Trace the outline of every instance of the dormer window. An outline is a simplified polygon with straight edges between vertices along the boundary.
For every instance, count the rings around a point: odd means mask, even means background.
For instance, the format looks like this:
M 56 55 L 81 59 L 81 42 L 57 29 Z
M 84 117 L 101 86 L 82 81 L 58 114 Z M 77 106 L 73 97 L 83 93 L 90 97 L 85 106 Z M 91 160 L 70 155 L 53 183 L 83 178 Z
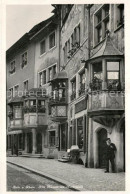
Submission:
M 10 65 L 10 69 L 9 73 L 11 74 L 15 73 L 15 60 L 11 62 Z
M 24 68 L 27 64 L 27 52 L 26 52 L 22 54 L 21 59 L 21 68 Z

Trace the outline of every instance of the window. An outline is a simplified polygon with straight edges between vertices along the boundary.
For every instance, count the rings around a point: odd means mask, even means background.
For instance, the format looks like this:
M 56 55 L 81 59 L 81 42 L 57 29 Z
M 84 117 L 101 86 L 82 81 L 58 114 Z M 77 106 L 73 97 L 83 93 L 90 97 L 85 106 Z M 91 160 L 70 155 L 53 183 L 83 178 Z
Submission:
M 26 52 L 22 54 L 21 63 L 21 68 L 24 68 L 27 64 L 27 52 Z
M 85 69 L 81 74 L 80 72 L 80 76 L 79 89 L 79 97 L 80 95 L 85 93 Z
M 28 90 L 28 81 L 27 79 L 24 83 L 24 90 Z
M 54 75 L 57 73 L 57 69 L 56 65 L 53 65 L 53 66 L 49 68 L 49 81 L 53 79 Z
M 107 62 L 107 79 L 108 89 L 112 90 L 113 89 L 114 90 L 119 89 L 120 85 L 119 76 L 119 62 Z
M 50 49 L 54 47 L 55 45 L 55 32 L 53 32 L 49 37 L 49 47 Z
M 15 106 L 14 109 L 14 116 L 17 120 L 18 119 L 22 118 L 22 107 L 18 106 Z
M 76 97 L 76 76 L 71 82 L 72 87 L 72 91 L 71 100 L 74 100 Z
M 42 86 L 43 84 L 43 73 L 41 73 L 43 72 L 39 73 L 39 77 L 40 81 L 38 82 L 40 82 L 39 86 Z
M 17 96 L 18 95 L 19 85 L 16 85 L 14 88 L 14 89 L 15 94 L 13 95 Z
M 55 146 L 55 142 L 56 144 L 55 139 L 55 131 L 49 131 L 49 143 L 51 147 Z
M 15 65 L 15 61 L 12 61 L 10 64 L 10 69 L 9 73 L 11 74 L 15 73 L 15 67 L 16 69 Z
M 45 41 L 44 39 L 40 44 L 40 55 L 44 54 L 46 52 L 46 48 Z
M 56 69 L 56 65 L 54 65 L 53 68 L 53 76 L 56 74 L 57 70 Z
M 38 103 L 39 106 L 45 106 L 45 100 L 39 100 Z
M 46 84 L 46 70 L 45 70 L 39 73 L 39 86 L 41 86 L 45 84 Z
M 99 90 L 103 89 L 102 88 L 102 81 L 103 77 L 102 68 L 102 62 L 97 63 L 93 64 L 93 78 L 90 84 L 89 85 L 92 91 Z
M 30 106 L 36 106 L 36 100 L 30 100 Z
M 123 24 L 124 22 L 124 4 L 120 4 L 116 7 L 118 8 L 117 11 L 118 16 L 117 21 L 117 27 Z
M 95 63 L 97 64 L 93 64 L 93 77 L 96 78 L 101 79 L 101 81 L 103 76 L 102 71 L 102 63 Z
M 68 56 L 67 57 L 67 58 L 71 58 L 71 57 L 76 51 L 80 46 L 80 24 L 76 27 L 75 28 L 73 34 L 71 36 L 71 50 L 70 47 L 70 40 L 68 40 L 66 47 L 67 47 L 67 51 L 66 52 Z
M 103 40 L 106 36 L 106 31 L 109 30 L 109 4 L 107 4 L 103 6 L 95 15 L 95 43 L 97 44 Z
M 83 149 L 83 117 L 82 117 L 78 119 L 77 120 L 77 130 L 78 134 L 77 135 L 78 139 L 78 143 L 79 149 Z
M 49 68 L 49 81 L 52 80 L 52 68 Z
M 13 88 L 10 88 L 9 91 L 9 96 L 7 97 L 12 98 L 13 96 Z

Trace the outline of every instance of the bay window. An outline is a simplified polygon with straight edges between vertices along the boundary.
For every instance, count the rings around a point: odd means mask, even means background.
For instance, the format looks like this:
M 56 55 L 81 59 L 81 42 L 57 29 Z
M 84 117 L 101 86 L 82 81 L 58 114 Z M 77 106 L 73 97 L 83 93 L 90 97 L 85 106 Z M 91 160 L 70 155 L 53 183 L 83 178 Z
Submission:
M 22 107 L 18 106 L 15 106 L 14 109 L 14 115 L 15 119 L 19 119 L 22 118 Z
M 107 85 L 108 89 L 112 90 L 116 90 L 119 89 L 120 85 L 120 81 L 119 76 L 120 78 L 119 69 L 120 71 L 119 62 L 107 62 Z

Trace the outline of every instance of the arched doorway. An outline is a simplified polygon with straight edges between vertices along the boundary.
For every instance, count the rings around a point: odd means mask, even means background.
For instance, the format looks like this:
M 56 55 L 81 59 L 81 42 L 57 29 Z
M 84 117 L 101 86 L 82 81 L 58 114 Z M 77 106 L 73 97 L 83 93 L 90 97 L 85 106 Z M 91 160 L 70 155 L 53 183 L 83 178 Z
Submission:
M 42 152 L 42 134 L 41 133 L 37 133 L 36 140 L 37 138 L 37 153 L 41 154 Z
M 99 130 L 97 134 L 98 136 L 98 157 L 99 163 L 98 161 L 99 165 L 99 168 L 105 168 L 106 164 L 106 158 L 105 160 L 106 154 L 105 156 L 106 152 L 106 143 L 107 133 L 106 129 L 103 129 L 103 128 Z

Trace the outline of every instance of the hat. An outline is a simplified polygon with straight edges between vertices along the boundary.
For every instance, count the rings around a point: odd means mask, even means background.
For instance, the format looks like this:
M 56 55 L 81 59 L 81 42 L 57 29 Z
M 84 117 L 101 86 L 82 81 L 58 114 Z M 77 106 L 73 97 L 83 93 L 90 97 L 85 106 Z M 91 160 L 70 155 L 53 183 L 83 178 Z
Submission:
M 110 138 L 106 138 L 106 141 L 111 140 Z

